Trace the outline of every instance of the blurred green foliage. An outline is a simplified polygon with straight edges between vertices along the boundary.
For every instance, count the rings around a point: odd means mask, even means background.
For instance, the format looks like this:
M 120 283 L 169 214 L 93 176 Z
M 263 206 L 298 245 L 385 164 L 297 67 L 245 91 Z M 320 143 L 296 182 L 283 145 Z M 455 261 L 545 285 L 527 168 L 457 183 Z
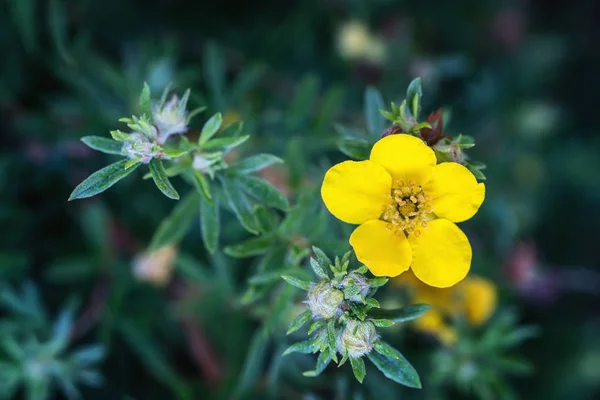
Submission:
M 439 393 L 426 383 L 456 361 L 429 340 L 407 330 L 386 332 L 385 338 L 413 362 L 425 385 L 422 392 L 401 387 L 370 371 L 362 386 L 352 379 L 349 364 L 310 381 L 300 373 L 314 367 L 314 357 L 280 358 L 291 342 L 283 333 L 302 297 L 278 278 L 286 270 L 308 275 L 305 248 L 314 243 L 332 255 L 345 253 L 350 227 L 336 221 L 322 207 L 318 188 L 325 169 L 346 157 L 337 150 L 339 125 L 362 132 L 377 122 L 363 119 L 364 88 L 374 84 L 388 101 L 402 101 L 409 81 L 420 75 L 424 90 L 422 119 L 444 104 L 452 107 L 444 121 L 450 131 L 472 136 L 478 144 L 469 154 L 487 164 L 487 199 L 477 216 L 464 226 L 474 250 L 472 271 L 494 279 L 501 291 L 500 308 L 517 308 L 524 322 L 539 325 L 541 334 L 518 349 L 533 365 L 534 374 L 510 379 L 514 393 L 523 398 L 592 399 L 600 395 L 599 293 L 600 285 L 596 228 L 600 223 L 599 122 L 594 118 L 600 81 L 598 3 L 594 1 L 460 1 L 329 0 L 232 2 L 76 0 L 4 0 L 0 5 L 0 185 L 0 277 L 4 296 L 32 280 L 50 315 L 66 315 L 64 305 L 71 297 L 80 300 L 66 353 L 60 348 L 59 366 L 77 357 L 78 347 L 102 345 L 104 358 L 98 365 L 104 379 L 99 388 L 76 384 L 84 399 L 245 398 L 460 398 L 470 396 L 453 385 Z M 201 243 L 200 222 L 194 222 L 180 244 L 171 285 L 157 287 L 141 281 L 131 268 L 135 258 L 146 251 L 162 221 L 173 212 L 174 202 L 163 196 L 137 171 L 100 196 L 80 203 L 66 201 L 74 187 L 94 171 L 117 160 L 115 156 L 90 151 L 79 139 L 85 136 L 108 136 L 120 117 L 138 112 L 138 97 L 144 82 L 157 94 L 170 83 L 180 92 L 191 87 L 191 107 L 207 106 L 206 114 L 191 121 L 197 135 L 208 117 L 220 111 L 226 123 L 241 119 L 250 138 L 233 157 L 270 153 L 283 157 L 286 167 L 268 169 L 263 176 L 291 198 L 290 213 L 262 216 L 273 228 L 269 242 L 259 242 L 242 228 L 232 212 L 222 212 L 220 243 L 225 249 L 209 253 Z M 385 43 L 384 59 L 343 58 L 337 43 L 339 28 L 349 20 L 358 20 Z M 52 338 L 52 321 L 47 317 L 33 343 L 39 347 Z M 2 343 L 17 335 L 7 331 L 14 314 L 2 309 Z M 184 196 L 189 186 L 176 177 L 172 186 Z M 399 302 L 392 288 L 384 293 L 390 303 Z

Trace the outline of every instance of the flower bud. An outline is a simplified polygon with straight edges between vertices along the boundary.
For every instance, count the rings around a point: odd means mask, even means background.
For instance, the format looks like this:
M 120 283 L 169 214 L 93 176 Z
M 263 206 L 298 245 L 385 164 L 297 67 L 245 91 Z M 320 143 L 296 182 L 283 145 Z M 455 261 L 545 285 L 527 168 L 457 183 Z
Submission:
M 366 321 L 348 320 L 341 336 L 338 341 L 338 351 L 342 354 L 347 354 L 351 357 L 356 358 L 361 357 L 367 354 L 372 350 L 377 337 L 376 328 L 372 322 Z
M 147 136 L 141 133 L 135 133 L 129 134 L 127 140 L 123 144 L 121 151 L 122 154 L 127 156 L 132 159 L 135 158 L 140 158 L 140 161 L 147 164 L 154 158 L 162 158 L 162 150 L 155 143 L 151 142 Z
M 370 288 L 367 278 L 363 275 L 354 272 L 349 274 L 342 280 L 341 284 L 344 288 L 344 292 L 347 299 L 354 302 L 358 302 L 362 301 L 364 297 L 366 297 L 369 292 Z
M 341 305 L 344 299 L 344 295 L 343 292 L 337 289 L 333 288 L 329 282 L 324 280 L 311 288 L 308 293 L 308 305 L 313 315 L 327 319 L 335 317 L 338 313 Z
M 182 98 L 181 102 L 175 94 L 168 102 L 161 107 L 156 107 L 153 111 L 153 120 L 159 132 L 157 139 L 159 143 L 164 144 L 170 135 L 185 133 L 187 130 L 187 119 L 186 106 L 187 100 Z
M 134 260 L 133 269 L 134 276 L 139 280 L 148 282 L 158 286 L 164 286 L 170 281 L 174 266 L 175 260 L 177 256 L 177 249 L 173 246 L 165 246 L 153 252 L 144 254 L 139 256 Z

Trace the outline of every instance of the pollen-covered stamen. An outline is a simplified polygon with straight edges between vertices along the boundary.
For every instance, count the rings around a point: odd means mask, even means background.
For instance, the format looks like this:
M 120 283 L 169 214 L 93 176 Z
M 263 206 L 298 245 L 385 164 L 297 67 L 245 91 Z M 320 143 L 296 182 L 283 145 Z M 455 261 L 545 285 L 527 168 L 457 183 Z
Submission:
M 395 234 L 400 235 L 406 234 L 407 235 L 413 234 L 417 237 L 421 235 L 421 230 L 427 228 L 427 221 L 432 219 L 431 215 L 433 211 L 431 200 L 423 193 L 422 188 L 412 181 L 396 181 L 389 196 L 392 203 L 384 207 L 381 218 L 388 223 L 387 228 L 394 231 Z

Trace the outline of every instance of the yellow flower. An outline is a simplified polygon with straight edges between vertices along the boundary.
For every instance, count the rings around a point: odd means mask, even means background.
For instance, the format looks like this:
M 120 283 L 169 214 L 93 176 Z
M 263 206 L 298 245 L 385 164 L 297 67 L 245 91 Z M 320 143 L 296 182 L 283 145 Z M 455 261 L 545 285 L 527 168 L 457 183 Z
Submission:
M 323 200 L 330 212 L 342 221 L 359 225 L 349 239 L 358 259 L 376 276 L 397 276 L 410 268 L 419 279 L 429 285 L 437 287 L 450 287 L 463 279 L 469 271 L 472 256 L 470 244 L 466 236 L 455 224 L 471 218 L 477 211 L 484 200 L 486 186 L 478 181 L 467 168 L 457 163 L 449 162 L 436 165 L 436 155 L 421 139 L 405 134 L 386 136 L 374 145 L 369 160 L 357 162 L 347 161 L 336 165 L 327 171 L 321 190 Z
M 470 326 L 478 327 L 487 322 L 494 312 L 497 305 L 497 293 L 495 285 L 489 280 L 481 277 L 471 276 L 466 277 L 463 281 L 451 288 L 435 288 L 424 284 L 417 280 L 412 274 L 408 273 L 393 280 L 395 284 L 408 288 L 410 292 L 412 302 L 429 304 L 433 307 L 423 315 L 414 321 L 414 325 L 417 330 L 434 335 L 444 344 L 451 345 L 457 341 L 456 330 L 451 326 L 451 319 L 462 315 Z

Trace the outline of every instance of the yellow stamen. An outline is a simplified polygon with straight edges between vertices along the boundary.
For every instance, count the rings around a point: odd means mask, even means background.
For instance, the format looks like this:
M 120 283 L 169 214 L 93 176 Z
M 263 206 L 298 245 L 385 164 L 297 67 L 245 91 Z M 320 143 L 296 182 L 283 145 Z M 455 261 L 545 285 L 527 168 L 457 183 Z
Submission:
M 388 230 L 393 230 L 396 235 L 409 235 L 414 234 L 417 238 L 421 235 L 420 229 L 427 229 L 427 221 L 432 219 L 433 208 L 428 197 L 423 193 L 422 188 L 412 181 L 406 182 L 397 180 L 394 184 L 389 196 L 391 202 L 382 211 L 381 219 L 389 223 L 386 226 Z

